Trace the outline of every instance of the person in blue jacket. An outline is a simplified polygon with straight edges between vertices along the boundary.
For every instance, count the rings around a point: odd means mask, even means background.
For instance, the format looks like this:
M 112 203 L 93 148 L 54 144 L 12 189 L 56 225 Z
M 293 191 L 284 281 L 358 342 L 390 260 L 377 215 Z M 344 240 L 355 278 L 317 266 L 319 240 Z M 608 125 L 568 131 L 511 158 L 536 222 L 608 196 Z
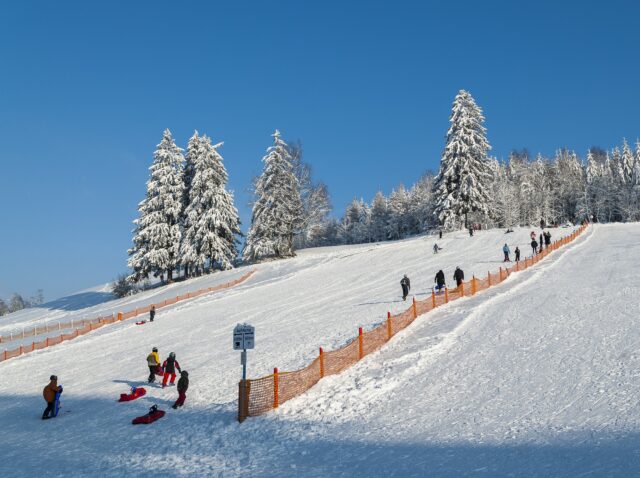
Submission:
M 506 243 L 505 243 L 503 247 L 504 259 L 503 263 L 504 262 L 510 262 L 510 256 L 509 258 L 510 253 L 510 249 Z

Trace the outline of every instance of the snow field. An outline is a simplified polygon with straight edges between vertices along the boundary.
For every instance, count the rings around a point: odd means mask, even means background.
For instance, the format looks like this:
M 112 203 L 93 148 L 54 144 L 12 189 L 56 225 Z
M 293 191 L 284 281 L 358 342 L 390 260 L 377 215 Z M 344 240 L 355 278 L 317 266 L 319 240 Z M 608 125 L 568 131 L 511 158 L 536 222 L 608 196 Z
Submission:
M 326 378 L 306 394 L 285 404 L 275 413 L 246 421 L 241 427 L 235 422 L 237 385 L 240 374 L 239 354 L 231 351 L 231 334 L 234 324 L 247 321 L 256 327 L 256 350 L 249 353 L 249 377 L 269 374 L 275 365 L 284 370 L 300 368 L 316 356 L 318 346 L 334 349 L 353 337 L 359 325 L 370 328 L 385 319 L 387 310 L 398 312 L 409 305 L 401 301 L 399 281 L 405 272 L 412 280 L 412 292 L 420 299 L 430 294 L 434 273 L 442 267 L 449 281 L 457 264 L 470 276 L 474 272 L 481 276 L 501 265 L 501 247 L 507 240 L 512 250 L 518 245 L 527 252 L 529 230 L 519 229 L 511 235 L 498 231 L 481 231 L 471 238 L 465 233 L 448 234 L 438 243 L 445 248 L 437 256 L 431 253 L 435 239 L 420 237 L 394 243 L 337 247 L 302 251 L 296 259 L 261 264 L 252 279 L 236 288 L 185 302 L 158 312 L 154 324 L 111 326 L 79 339 L 0 364 L 3 381 L 0 385 L 0 418 L 7 461 L 24 477 L 45 466 L 52 474 L 120 476 L 126 473 L 172 476 L 187 474 L 218 476 L 299 476 L 302 470 L 316 476 L 345 473 L 358 474 L 351 464 L 332 458 L 338 449 L 343 456 L 369 449 L 384 458 L 385 444 L 406 454 L 415 447 L 375 429 L 390 426 L 380 417 L 371 416 L 377 399 L 397 390 L 392 379 L 379 380 L 385 367 L 401 367 L 409 344 L 427 351 L 452 333 L 450 326 L 465 317 L 474 306 L 507 289 L 499 286 L 474 297 L 454 302 L 431 313 L 427 322 L 418 320 L 377 353 L 371 355 L 343 375 Z M 169 411 L 166 417 L 147 428 L 132 428 L 129 421 L 155 403 L 166 410 L 178 396 L 175 390 L 151 387 L 146 397 L 129 404 L 116 404 L 117 397 L 131 385 L 143 385 L 148 372 L 145 359 L 152 346 L 158 346 L 162 360 L 173 350 L 182 367 L 190 372 L 190 385 L 184 410 Z M 63 407 L 70 412 L 44 423 L 38 419 L 44 405 L 40 393 L 50 374 L 56 372 L 65 388 Z M 508 279 L 520 281 L 575 249 L 583 237 L 533 268 Z M 378 357 L 395 350 L 398 354 L 372 375 L 354 376 L 368 370 Z M 49 448 L 47 428 L 65 445 L 63 451 Z M 382 470 L 380 463 L 363 467 L 361 476 Z M 409 395 L 420 403 L 427 391 L 414 389 Z M 414 336 L 419 321 L 419 330 L 431 323 L 422 336 Z M 552 230 L 555 239 L 572 230 Z M 368 445 L 365 436 L 376 437 L 378 445 Z M 355 421 L 353 410 L 367 411 Z M 435 363 L 452 352 L 443 355 L 433 354 Z M 468 320 L 472 324 L 484 321 L 477 317 Z M 367 382 L 364 393 L 357 386 Z M 447 318 L 455 310 L 458 318 Z

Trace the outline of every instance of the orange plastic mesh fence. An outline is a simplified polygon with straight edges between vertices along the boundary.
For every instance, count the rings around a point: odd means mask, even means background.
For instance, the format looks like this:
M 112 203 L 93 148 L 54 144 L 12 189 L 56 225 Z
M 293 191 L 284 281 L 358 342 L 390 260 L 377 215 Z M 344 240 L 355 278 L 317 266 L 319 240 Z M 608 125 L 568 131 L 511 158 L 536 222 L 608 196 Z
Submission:
M 7 336 L 0 336 L 0 343 L 14 341 L 29 337 L 48 333 L 53 331 L 60 330 L 61 334 L 57 336 L 48 338 L 31 344 L 0 352 L 0 362 L 35 350 L 39 350 L 85 334 L 104 326 L 118 321 L 118 313 L 107 316 L 90 319 L 83 319 L 70 322 L 50 324 L 43 326 L 35 326 L 18 334 L 14 334 Z M 245 281 L 254 274 L 256 270 L 252 270 L 239 278 L 207 289 L 203 289 L 157 303 L 144 306 L 122 313 L 122 321 L 149 312 L 153 304 L 157 309 L 174 304 L 180 300 L 184 300 L 208 293 L 232 287 Z M 68 329 L 75 329 L 71 332 L 62 333 Z
M 239 409 L 238 417 L 241 422 L 248 416 L 256 416 L 267 412 L 290 399 L 300 395 L 317 383 L 321 378 L 320 356 L 303 369 L 291 372 L 281 372 L 256 379 L 247 380 L 245 392 L 248 405 L 245 410 Z M 500 283 L 513 273 L 521 271 L 543 259 L 553 250 L 570 242 L 585 230 L 587 226 L 583 225 L 576 232 L 556 242 L 542 253 L 493 273 L 489 272 L 486 277 L 472 279 L 453 289 L 443 290 L 421 301 L 415 301 L 415 309 L 418 316 L 422 315 L 444 304 L 462 297 L 472 295 Z M 324 376 L 331 375 L 339 373 L 360 360 L 360 340 L 357 336 L 342 347 L 322 354 L 324 362 Z M 362 334 L 362 357 L 377 350 L 390 340 L 388 324 L 386 320 L 373 329 Z M 413 303 L 404 312 L 389 317 L 392 336 L 409 325 L 415 320 Z M 243 390 L 242 383 L 238 390 Z

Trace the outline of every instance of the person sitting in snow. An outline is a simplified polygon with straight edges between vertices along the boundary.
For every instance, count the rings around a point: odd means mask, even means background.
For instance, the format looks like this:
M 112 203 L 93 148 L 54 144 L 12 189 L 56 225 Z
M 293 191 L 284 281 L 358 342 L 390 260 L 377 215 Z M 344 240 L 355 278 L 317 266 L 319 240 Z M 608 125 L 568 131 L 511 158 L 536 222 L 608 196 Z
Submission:
M 42 418 L 43 420 L 51 418 L 54 411 L 56 393 L 62 389 L 57 383 L 57 375 L 50 375 L 50 383 L 44 387 L 43 392 L 43 397 L 47 404 L 47 406 L 43 413 Z
M 160 361 L 157 348 L 153 347 L 152 351 L 147 357 L 147 361 L 150 373 L 148 380 L 149 383 L 153 383 L 155 380 L 155 376 L 158 366 L 160 365 Z
M 180 366 L 175 357 L 175 352 L 171 352 L 168 357 L 163 364 L 164 376 L 162 385 L 163 389 L 165 387 L 170 374 L 171 378 L 170 385 L 174 385 L 174 383 L 176 376 L 176 372 L 175 374 L 176 369 L 181 372 Z
M 435 286 L 436 291 L 439 291 L 445 287 L 445 278 L 443 270 L 439 270 L 435 277 L 434 283 L 435 282 L 436 284 L 436 288 Z
M 183 369 L 180 373 L 180 378 L 177 384 L 177 390 L 179 394 L 178 398 L 172 407 L 173 409 L 177 409 L 177 407 L 182 407 L 186 398 L 186 391 L 188 390 L 189 382 L 188 376 L 188 372 Z
M 405 300 L 408 295 L 410 288 L 410 281 L 406 274 L 405 274 L 403 278 L 401 280 L 400 284 L 402 288 L 403 296 L 403 300 Z

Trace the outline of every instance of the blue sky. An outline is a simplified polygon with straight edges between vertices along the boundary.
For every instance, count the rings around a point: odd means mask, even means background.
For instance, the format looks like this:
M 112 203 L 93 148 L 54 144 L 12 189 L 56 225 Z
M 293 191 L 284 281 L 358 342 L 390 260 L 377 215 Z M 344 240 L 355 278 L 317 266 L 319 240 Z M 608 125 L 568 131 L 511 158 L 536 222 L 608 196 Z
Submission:
M 316 178 L 328 184 L 337 216 L 354 196 L 370 199 L 379 188 L 387 193 L 399 183 L 410 185 L 426 170 L 438 168 L 452 100 L 459 89 L 468 89 L 484 111 L 493 154 L 505 158 L 514 147 L 550 155 L 559 147 L 569 147 L 584 155 L 590 145 L 609 147 L 640 135 L 639 54 L 640 8 L 637 2 L 398 1 L 138 2 L 4 2 L 0 7 L 0 197 L 2 228 L 0 235 L 0 299 L 16 291 L 28 297 L 41 287 L 47 300 L 110 280 L 126 269 L 126 252 L 154 150 L 168 127 L 183 148 L 194 129 L 226 144 L 221 148 L 245 231 L 250 219 L 248 188 L 276 127 L 290 140 L 302 140 L 306 161 L 312 164 Z

